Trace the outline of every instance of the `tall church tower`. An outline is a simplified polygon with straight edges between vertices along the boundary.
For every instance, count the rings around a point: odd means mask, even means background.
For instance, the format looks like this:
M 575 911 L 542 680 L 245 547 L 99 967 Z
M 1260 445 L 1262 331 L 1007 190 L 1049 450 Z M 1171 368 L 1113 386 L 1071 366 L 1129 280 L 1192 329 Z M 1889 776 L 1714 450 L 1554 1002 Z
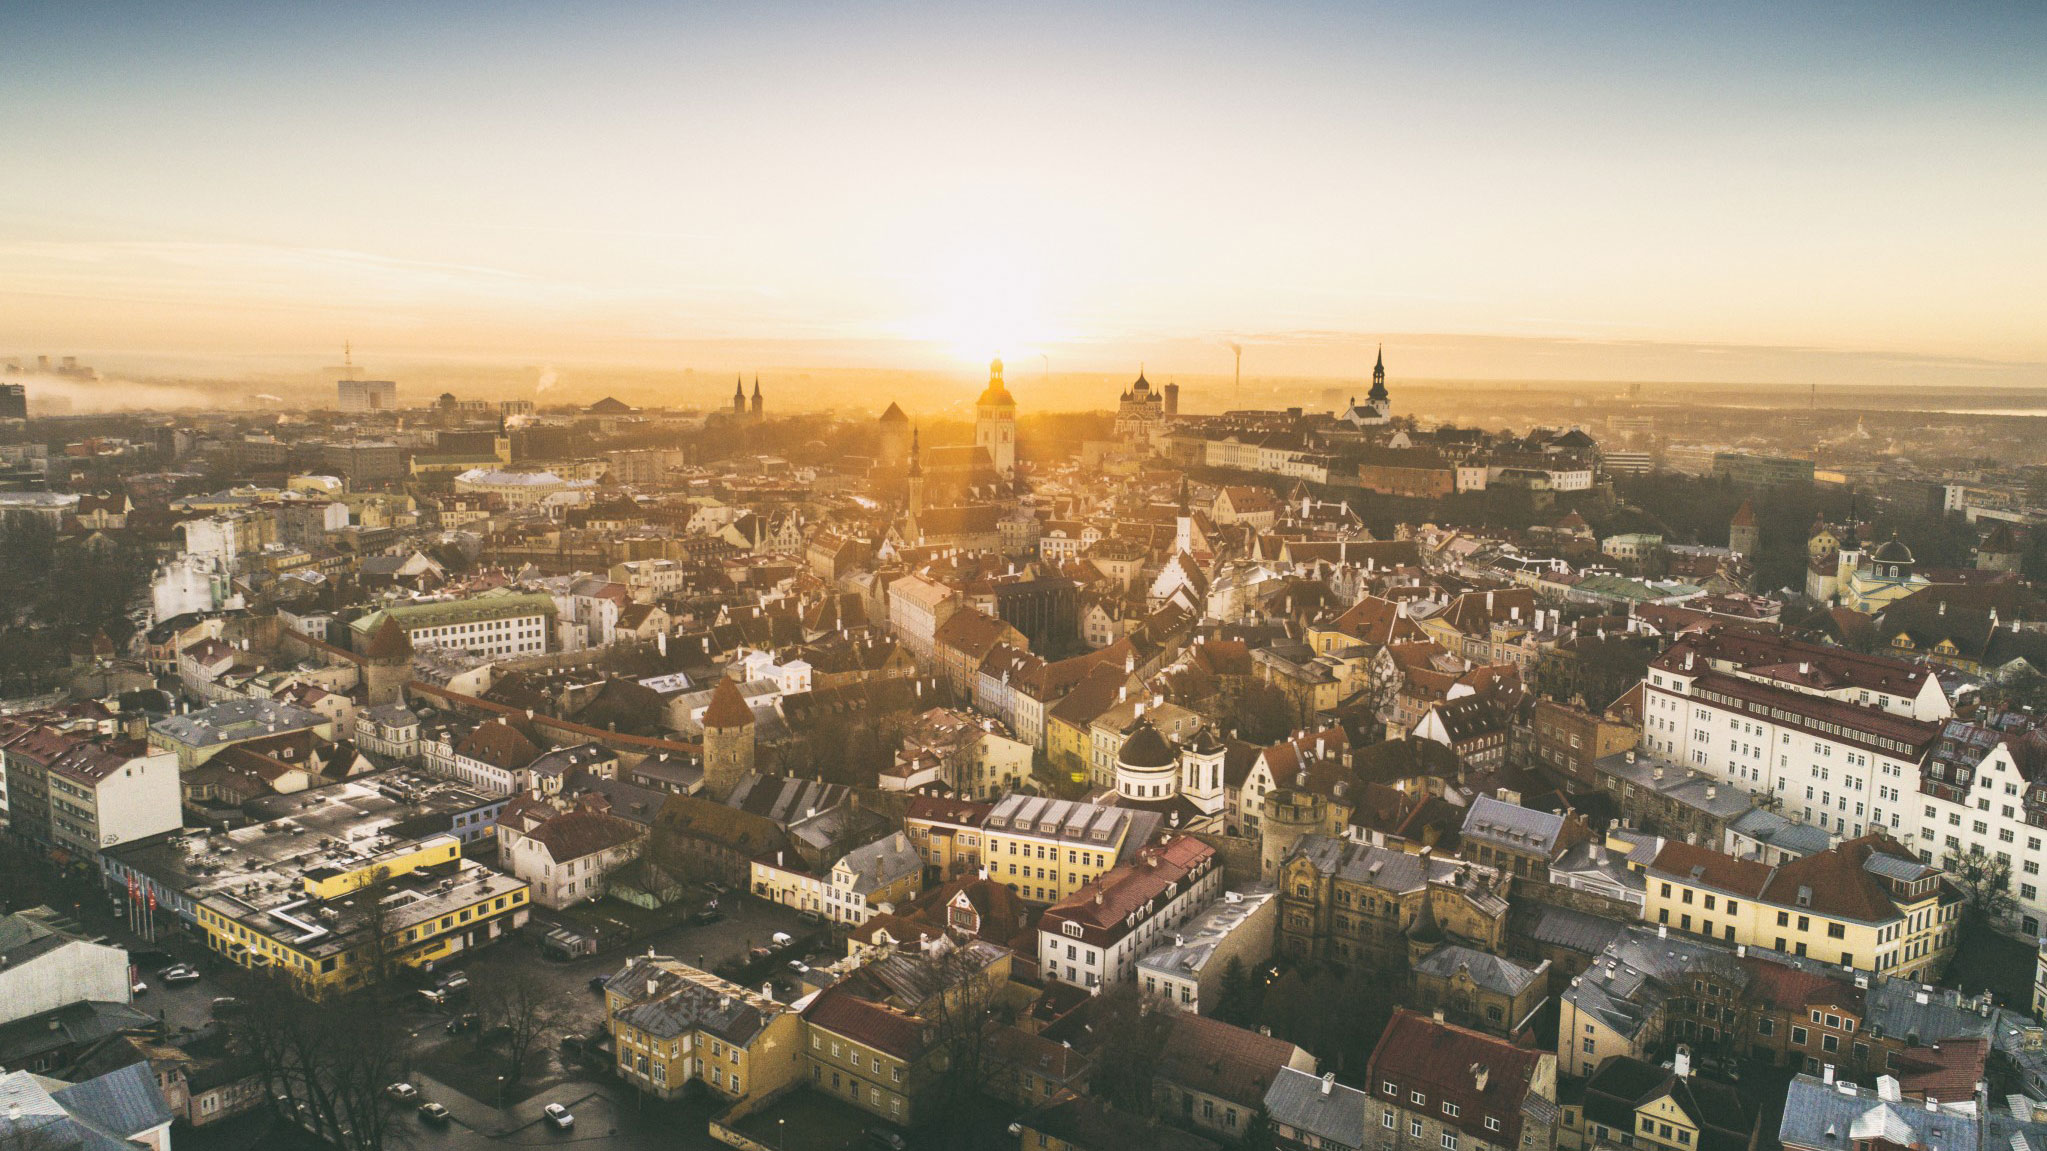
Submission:
M 1376 409 L 1381 419 L 1390 418 L 1390 395 L 1386 387 L 1383 357 L 1383 345 L 1380 345 L 1373 373 L 1373 383 L 1368 395 L 1368 405 Z
M 921 455 L 918 430 L 913 427 L 907 473 L 907 505 L 905 535 L 911 543 L 916 543 L 921 537 L 919 523 L 923 510 L 923 494 L 925 482 L 921 466 Z
M 746 414 L 746 399 L 744 388 L 743 377 L 735 377 L 735 391 L 732 403 L 732 415 L 736 418 L 743 418 Z
M 995 471 L 1005 479 L 1014 478 L 1016 439 L 1016 403 L 1004 386 L 1002 362 L 999 357 L 991 361 L 989 384 L 977 401 L 975 443 L 986 450 Z
M 753 422 L 760 422 L 763 418 L 763 400 L 757 375 L 751 399 L 751 418 Z

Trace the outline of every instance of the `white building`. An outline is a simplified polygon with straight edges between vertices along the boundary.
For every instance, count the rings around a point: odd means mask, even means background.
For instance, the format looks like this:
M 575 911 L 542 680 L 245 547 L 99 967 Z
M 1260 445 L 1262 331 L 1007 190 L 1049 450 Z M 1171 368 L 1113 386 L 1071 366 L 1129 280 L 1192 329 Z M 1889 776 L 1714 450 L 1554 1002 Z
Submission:
M 1269 885 L 1257 884 L 1227 891 L 1174 933 L 1171 939 L 1139 960 L 1138 977 L 1146 994 L 1159 996 L 1186 1012 L 1212 1013 L 1219 998 L 1223 974 L 1232 959 L 1238 962 L 1246 975 L 1271 957 L 1278 918 L 1276 891 Z
M 1648 750 L 1705 775 L 1780 800 L 1782 816 L 1821 827 L 1838 837 L 1854 837 L 1879 828 L 1901 839 L 1917 830 L 1921 769 L 1952 710 L 1936 678 L 1923 666 L 1757 634 L 1716 631 L 1678 641 L 1651 665 L 1644 682 L 1644 743 Z M 1915 845 L 1926 859 L 1937 862 L 1937 852 L 1923 842 Z
M 506 805 L 495 824 L 500 866 L 530 885 L 534 902 L 556 910 L 603 896 L 608 875 L 634 858 L 647 829 L 632 821 L 593 810 L 577 809 L 563 812 L 538 799 L 522 798 Z
M 1142 850 L 1135 862 L 1114 868 L 1049 908 L 1040 917 L 1039 957 L 1042 976 L 1097 991 L 1105 985 L 1135 978 L 1137 962 L 1214 899 L 1221 873 L 1212 846 L 1190 836 L 1182 836 Z
M 59 931 L 32 914 L 20 913 L 0 918 L 0 954 L 7 956 L 7 964 L 0 968 L 0 1025 L 84 1001 L 127 1003 L 131 1001 L 128 954 L 120 947 L 90 941 Z
M 396 619 L 415 649 L 445 647 L 497 657 L 535 656 L 548 651 L 548 635 L 557 612 L 555 601 L 545 594 L 509 592 L 499 589 L 467 598 L 399 603 L 360 618 L 351 624 L 355 650 L 363 650 L 386 618 Z

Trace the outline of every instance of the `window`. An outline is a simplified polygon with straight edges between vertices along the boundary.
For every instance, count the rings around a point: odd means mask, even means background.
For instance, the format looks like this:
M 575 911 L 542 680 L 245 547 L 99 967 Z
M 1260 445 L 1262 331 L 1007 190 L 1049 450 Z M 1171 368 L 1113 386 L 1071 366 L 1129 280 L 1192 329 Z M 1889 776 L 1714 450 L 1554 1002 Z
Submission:
M 1395 1115 L 1393 1111 L 1388 1110 L 1383 1113 L 1382 1120 L 1382 1126 L 1386 1129 L 1394 1129 L 1396 1125 Z
M 1454 1118 L 1460 1115 L 1460 1109 L 1459 1105 L 1446 1101 L 1441 1104 L 1441 1111 L 1446 1116 Z
M 1425 1106 L 1425 1099 L 1424 1094 L 1418 1091 L 1410 1092 L 1410 1099 L 1413 1104 L 1419 1106 Z
M 1484 1122 L 1485 1130 L 1497 1132 L 1502 1128 L 1500 1122 L 1497 1118 L 1490 1116 L 1486 1116 Z M 1566 1122 L 1568 1126 L 1573 1122 L 1572 1118 L 1567 1112 Z

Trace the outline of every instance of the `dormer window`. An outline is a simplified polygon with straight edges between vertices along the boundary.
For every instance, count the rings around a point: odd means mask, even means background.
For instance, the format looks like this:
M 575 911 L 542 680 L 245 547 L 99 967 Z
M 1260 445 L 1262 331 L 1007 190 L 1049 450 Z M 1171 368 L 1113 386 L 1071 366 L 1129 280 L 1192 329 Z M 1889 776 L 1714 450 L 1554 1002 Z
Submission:
M 1066 936 L 1078 938 L 1082 936 L 1084 929 L 1078 921 L 1068 920 L 1062 923 L 1062 931 Z

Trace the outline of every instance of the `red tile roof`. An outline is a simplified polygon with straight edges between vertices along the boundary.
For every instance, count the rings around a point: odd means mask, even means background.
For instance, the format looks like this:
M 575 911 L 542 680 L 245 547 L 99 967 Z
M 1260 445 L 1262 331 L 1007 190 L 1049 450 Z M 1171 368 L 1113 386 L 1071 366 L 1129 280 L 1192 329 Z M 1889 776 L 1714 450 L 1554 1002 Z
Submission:
M 1436 1119 L 1443 1119 L 1441 1103 L 1450 1102 L 1459 1108 L 1454 1124 L 1486 1144 L 1517 1146 L 1523 1119 L 1522 1108 L 1545 1053 L 1516 1046 L 1509 1042 L 1400 1008 L 1385 1029 L 1369 1063 L 1369 1089 L 1375 1097 L 1409 1110 L 1424 1110 Z M 1501 1131 L 1487 1131 L 1485 1119 L 1497 1119 Z M 1417 1108 L 1410 1096 L 1419 1091 L 1425 1100 Z

